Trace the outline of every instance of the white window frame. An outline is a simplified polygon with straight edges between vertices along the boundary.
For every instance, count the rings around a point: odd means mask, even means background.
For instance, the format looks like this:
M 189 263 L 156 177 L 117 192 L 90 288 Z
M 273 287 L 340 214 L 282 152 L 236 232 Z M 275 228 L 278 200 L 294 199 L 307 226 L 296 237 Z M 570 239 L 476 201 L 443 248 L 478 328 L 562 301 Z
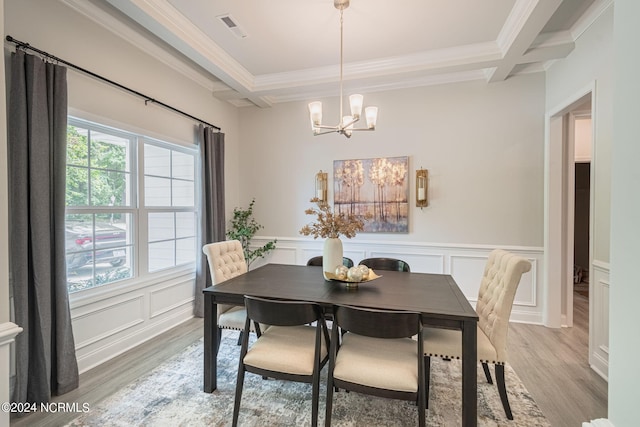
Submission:
M 68 116 L 68 125 L 112 134 L 125 138 L 132 138 L 131 145 L 131 187 L 130 191 L 131 199 L 130 206 L 123 207 L 113 206 L 93 206 L 71 207 L 67 206 L 66 213 L 84 213 L 117 212 L 128 213 L 132 215 L 131 249 L 132 253 L 132 274 L 130 278 L 88 288 L 71 293 L 74 298 L 101 294 L 119 290 L 124 287 L 133 288 L 148 285 L 150 280 L 154 282 L 160 278 L 164 279 L 189 273 L 195 273 L 196 267 L 196 259 L 191 263 L 186 263 L 149 273 L 148 268 L 148 213 L 153 212 L 194 212 L 196 228 L 194 236 L 198 242 L 198 212 L 200 180 L 199 153 L 196 146 L 192 144 L 179 144 L 162 140 L 144 135 L 139 131 L 130 131 L 116 128 L 96 122 L 97 119 L 88 120 L 73 116 Z M 144 143 L 147 143 L 194 156 L 194 207 L 144 207 Z

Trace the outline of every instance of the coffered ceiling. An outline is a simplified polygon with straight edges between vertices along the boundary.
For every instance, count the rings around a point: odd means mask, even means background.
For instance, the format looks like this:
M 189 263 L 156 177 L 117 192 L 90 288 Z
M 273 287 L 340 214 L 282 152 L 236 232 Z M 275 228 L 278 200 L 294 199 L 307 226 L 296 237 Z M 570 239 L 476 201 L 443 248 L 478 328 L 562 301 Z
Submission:
M 215 96 L 237 106 L 254 105 L 266 107 L 278 102 L 309 99 L 338 94 L 340 50 L 340 12 L 328 0 L 60 0 L 86 15 L 209 88 Z M 543 71 L 551 62 L 565 57 L 572 51 L 575 41 L 612 0 L 351 0 L 351 6 L 344 11 L 344 92 L 369 92 L 480 79 L 490 84 L 518 74 Z

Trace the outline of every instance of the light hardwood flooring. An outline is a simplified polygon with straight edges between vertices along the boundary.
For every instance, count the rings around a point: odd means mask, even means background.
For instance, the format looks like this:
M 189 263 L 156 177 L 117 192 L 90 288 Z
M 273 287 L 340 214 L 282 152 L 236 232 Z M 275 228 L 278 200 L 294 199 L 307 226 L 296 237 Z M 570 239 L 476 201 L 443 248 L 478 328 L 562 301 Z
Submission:
M 575 293 L 574 328 L 551 329 L 541 326 L 511 323 L 509 341 L 510 363 L 553 426 L 558 427 L 581 426 L 582 421 L 607 417 L 607 383 L 589 368 L 587 356 L 588 352 L 588 300 Z M 88 403 L 93 406 L 179 352 L 202 336 L 202 319 L 192 319 L 158 337 L 115 358 L 81 375 L 79 388 L 61 397 L 56 397 L 53 401 Z M 62 413 L 48 414 L 38 413 L 10 421 L 14 427 L 62 426 L 75 418 L 75 414 Z
M 509 362 L 552 425 L 560 427 L 581 426 L 584 421 L 607 417 L 608 393 L 608 383 L 589 367 L 588 358 L 589 331 L 588 326 L 588 299 L 574 291 L 574 326 L 570 328 L 551 329 L 541 326 L 511 323 L 509 334 Z

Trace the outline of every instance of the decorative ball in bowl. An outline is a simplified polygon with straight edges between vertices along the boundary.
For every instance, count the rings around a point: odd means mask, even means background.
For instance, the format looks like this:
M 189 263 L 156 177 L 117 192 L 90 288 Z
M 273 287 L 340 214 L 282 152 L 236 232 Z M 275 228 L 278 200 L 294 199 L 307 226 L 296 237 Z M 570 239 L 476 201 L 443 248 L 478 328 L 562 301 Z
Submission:
M 360 269 L 358 265 L 353 267 L 349 268 L 347 274 L 347 279 L 350 281 L 355 282 L 359 282 L 363 280 L 363 273 L 362 269 Z
M 349 268 L 343 265 L 340 265 L 336 267 L 335 271 L 335 275 L 338 280 L 345 280 L 347 277 L 347 275 Z

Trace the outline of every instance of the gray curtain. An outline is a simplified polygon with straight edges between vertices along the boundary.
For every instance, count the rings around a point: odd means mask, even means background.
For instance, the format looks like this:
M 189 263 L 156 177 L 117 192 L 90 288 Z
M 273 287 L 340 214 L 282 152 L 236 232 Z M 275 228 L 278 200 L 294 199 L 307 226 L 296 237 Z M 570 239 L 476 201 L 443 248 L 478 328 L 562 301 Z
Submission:
M 65 249 L 65 182 L 67 103 L 66 68 L 43 61 L 39 58 L 17 50 L 11 57 L 11 79 L 8 126 L 10 245 L 10 266 L 14 299 L 15 321 L 24 331 L 16 337 L 16 377 L 13 398 L 15 402 L 47 403 L 53 394 L 62 394 L 78 387 L 78 371 L 70 315 L 66 276 Z
M 224 133 L 214 132 L 213 128 L 199 125 L 197 136 L 201 161 L 201 182 L 200 239 L 197 249 L 198 256 L 197 265 L 194 316 L 204 317 L 204 298 L 202 292 L 204 288 L 211 286 L 211 279 L 208 270 L 206 257 L 201 250 L 202 246 L 206 244 L 225 240 L 226 221 L 225 214 L 224 169 Z

